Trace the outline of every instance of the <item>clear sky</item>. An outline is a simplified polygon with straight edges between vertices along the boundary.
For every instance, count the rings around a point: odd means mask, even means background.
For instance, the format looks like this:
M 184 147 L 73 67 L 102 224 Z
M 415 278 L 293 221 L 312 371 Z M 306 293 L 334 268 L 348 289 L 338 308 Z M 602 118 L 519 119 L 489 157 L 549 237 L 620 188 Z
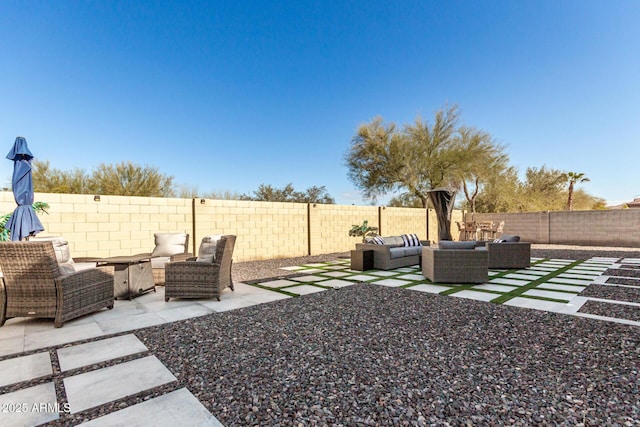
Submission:
M 24 136 L 37 159 L 50 161 L 52 168 L 91 170 L 101 163 L 132 162 L 156 167 L 178 183 L 197 188 L 203 193 L 212 191 L 253 192 L 261 183 L 281 187 L 291 182 L 300 192 L 313 185 L 324 185 L 339 204 L 367 204 L 348 179 L 344 158 L 358 125 L 379 116 L 399 124 L 412 123 L 418 115 L 427 120 L 447 103 L 460 105 L 463 123 L 483 129 L 505 145 L 513 165 L 522 173 L 529 167 L 543 167 L 584 173 L 592 180 L 578 187 L 613 204 L 640 197 L 640 1 L 635 0 L 337 1 L 71 1 L 4 1 L 0 1 L 0 140 L 8 152 L 16 136 Z M 10 183 L 12 163 L 0 161 L 0 184 Z

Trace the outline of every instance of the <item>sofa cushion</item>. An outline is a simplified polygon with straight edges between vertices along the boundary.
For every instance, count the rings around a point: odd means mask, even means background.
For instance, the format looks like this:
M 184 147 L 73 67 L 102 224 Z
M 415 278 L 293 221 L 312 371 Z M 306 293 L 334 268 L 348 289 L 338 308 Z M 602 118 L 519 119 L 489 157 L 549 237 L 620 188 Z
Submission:
M 222 235 L 214 235 L 210 236 L 206 236 L 202 239 L 200 247 L 198 253 L 197 262 L 213 262 L 215 259 L 216 250 L 218 241 L 221 239 Z
M 405 247 L 393 247 L 389 249 L 390 257 L 392 259 L 402 258 L 406 256 Z
M 154 233 L 155 247 L 150 257 L 164 257 L 184 253 L 186 252 L 185 244 L 187 237 L 186 233 Z
M 386 236 L 388 237 L 384 237 L 385 244 L 391 247 L 403 247 L 405 246 L 404 241 L 401 236 Z
M 512 235 L 504 234 L 499 238 L 504 242 L 519 242 L 520 240 L 520 236 L 516 235 Z
M 476 249 L 476 241 L 439 241 L 439 249 Z
M 403 234 L 400 236 L 403 240 L 404 246 L 407 247 L 416 246 L 420 246 L 422 245 L 417 235 L 418 234 Z
M 423 247 L 421 246 L 413 246 L 411 247 L 406 247 L 404 248 L 405 252 L 405 256 L 410 256 L 421 255 Z

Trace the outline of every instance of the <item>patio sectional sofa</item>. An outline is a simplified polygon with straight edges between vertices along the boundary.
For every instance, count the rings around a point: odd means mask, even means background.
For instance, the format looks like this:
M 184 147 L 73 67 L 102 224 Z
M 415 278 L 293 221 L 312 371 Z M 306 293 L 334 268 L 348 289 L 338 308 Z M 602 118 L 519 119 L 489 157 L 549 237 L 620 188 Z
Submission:
M 387 270 L 419 264 L 419 258 L 422 254 L 423 245 L 429 245 L 429 241 L 420 241 L 415 234 L 406 234 L 398 236 L 389 236 L 383 237 L 369 238 L 363 243 L 356 244 L 356 250 L 368 250 L 373 251 L 374 257 L 374 269 Z

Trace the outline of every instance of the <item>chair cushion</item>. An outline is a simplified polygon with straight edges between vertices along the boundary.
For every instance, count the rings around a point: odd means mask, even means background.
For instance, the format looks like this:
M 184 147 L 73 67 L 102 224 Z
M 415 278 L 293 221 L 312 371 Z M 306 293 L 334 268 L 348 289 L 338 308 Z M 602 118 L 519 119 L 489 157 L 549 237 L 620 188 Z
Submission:
M 222 235 L 214 235 L 210 236 L 206 236 L 202 239 L 198 254 L 196 261 L 201 262 L 213 262 L 215 259 L 216 250 L 218 241 L 221 239 Z
M 69 246 L 68 241 L 59 236 L 53 236 L 49 237 L 34 237 L 30 238 L 30 241 L 52 241 L 57 261 L 59 264 L 68 263 L 66 262 L 73 263 L 73 260 L 71 259 Z
M 476 249 L 476 241 L 444 241 L 444 240 L 439 242 L 439 249 Z
M 504 242 L 519 242 L 520 240 L 520 236 L 516 235 L 512 235 L 504 234 L 499 238 Z
M 186 233 L 154 233 L 155 247 L 150 257 L 165 257 L 186 252 L 185 244 L 187 237 Z
M 165 268 L 165 265 L 169 262 L 170 262 L 171 257 L 169 256 L 164 256 L 162 257 L 157 257 L 151 258 L 151 267 L 154 268 Z

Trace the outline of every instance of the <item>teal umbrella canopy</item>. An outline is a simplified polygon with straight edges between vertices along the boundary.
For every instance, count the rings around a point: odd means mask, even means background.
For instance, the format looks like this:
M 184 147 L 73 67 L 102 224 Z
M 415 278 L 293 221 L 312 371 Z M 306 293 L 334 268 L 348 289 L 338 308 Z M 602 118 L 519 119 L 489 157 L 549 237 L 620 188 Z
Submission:
M 44 228 L 36 214 L 32 206 L 34 199 L 34 195 L 31 162 L 33 156 L 29 149 L 25 138 L 21 137 L 17 137 L 11 150 L 5 158 L 14 161 L 14 167 L 12 179 L 12 187 L 15 201 L 18 205 L 7 222 L 6 227 L 10 233 L 11 241 L 19 241 L 34 235 L 44 230 Z

